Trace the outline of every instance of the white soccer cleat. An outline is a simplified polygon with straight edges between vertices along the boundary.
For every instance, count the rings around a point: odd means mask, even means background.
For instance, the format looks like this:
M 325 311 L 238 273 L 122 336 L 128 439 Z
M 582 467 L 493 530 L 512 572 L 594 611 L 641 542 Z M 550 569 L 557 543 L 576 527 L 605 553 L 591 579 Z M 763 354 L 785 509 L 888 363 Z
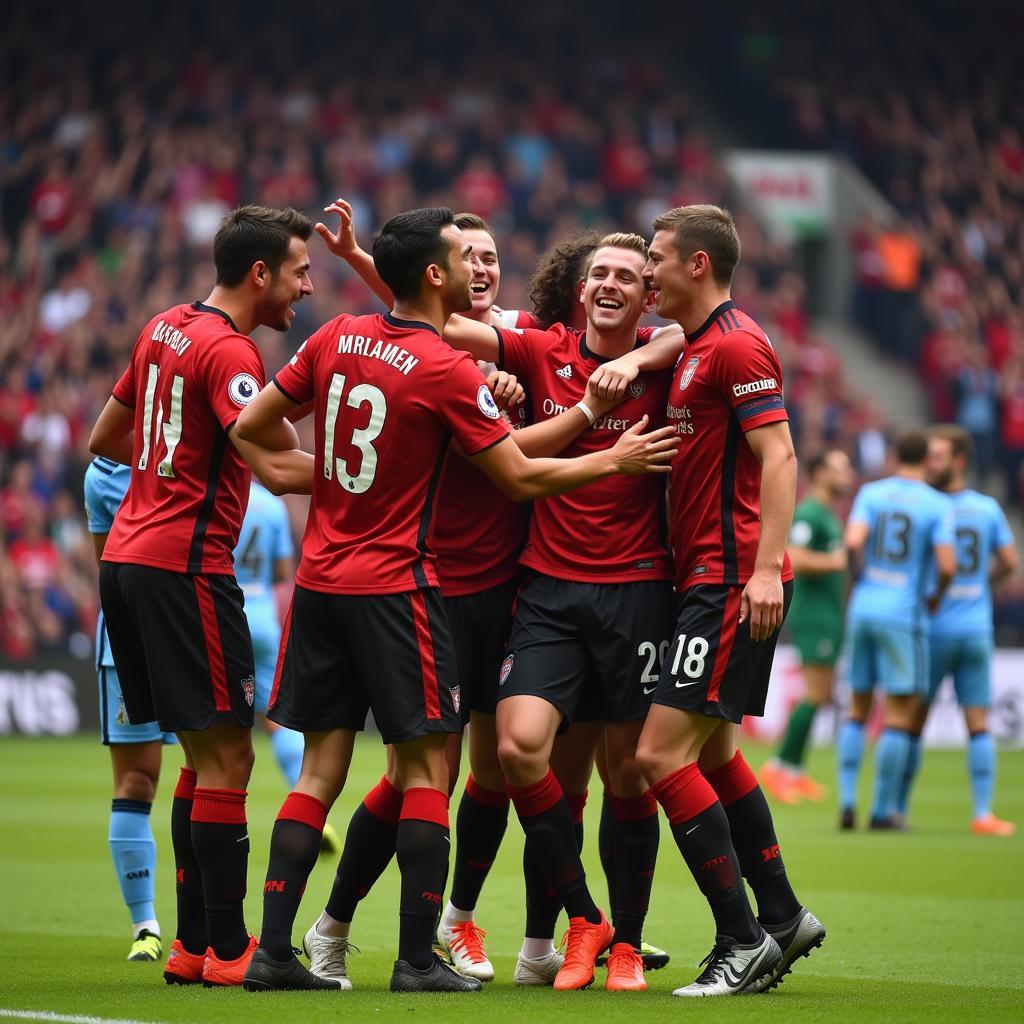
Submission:
M 472 920 L 455 922 L 447 925 L 443 919 L 439 925 L 438 938 L 447 952 L 453 967 L 460 975 L 484 982 L 494 980 L 494 968 L 484 952 L 483 942 L 486 932 L 475 924 Z
M 718 936 L 711 952 L 701 963 L 707 967 L 692 984 L 675 990 L 672 995 L 678 997 L 699 997 L 735 995 L 745 991 L 754 984 L 770 977 L 779 967 L 783 960 L 781 951 L 775 940 L 763 930 L 761 939 L 754 944 L 742 945 L 734 942 L 730 937 Z
M 359 951 L 348 939 L 318 934 L 315 921 L 305 935 L 303 941 L 303 950 L 310 961 L 310 973 L 320 977 L 338 982 L 341 990 L 351 990 L 353 986 L 347 974 L 347 956 L 350 950 Z
M 564 963 L 564 954 L 553 949 L 549 954 L 538 958 L 525 957 L 521 952 L 518 956 L 513 978 L 514 983 L 519 986 L 544 987 L 551 987 L 557 974 Z

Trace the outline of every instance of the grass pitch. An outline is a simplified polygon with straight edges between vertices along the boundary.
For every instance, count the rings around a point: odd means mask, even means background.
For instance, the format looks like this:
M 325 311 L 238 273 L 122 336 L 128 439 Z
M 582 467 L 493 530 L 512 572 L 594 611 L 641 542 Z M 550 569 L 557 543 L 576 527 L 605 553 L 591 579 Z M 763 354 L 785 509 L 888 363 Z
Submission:
M 131 935 L 109 859 L 106 837 L 110 792 L 109 758 L 96 740 L 0 740 L 0 1018 L 21 1011 L 147 1022 L 321 1022 L 343 1017 L 359 1021 L 565 1021 L 636 1014 L 646 1021 L 689 1018 L 799 1022 L 844 1019 L 872 1021 L 1024 1019 L 1024 981 L 1019 954 L 1024 936 L 1024 839 L 975 838 L 968 831 L 968 791 L 963 752 L 927 752 L 913 806 L 913 834 L 838 834 L 833 803 L 775 808 L 783 854 L 799 897 L 821 918 L 830 932 L 823 947 L 798 965 L 780 989 L 763 996 L 691 1001 L 669 999 L 670 990 L 693 979 L 713 937 L 710 915 L 665 830 L 645 936 L 673 954 L 669 968 L 649 975 L 646 995 L 604 993 L 602 969 L 593 990 L 571 994 L 513 987 L 511 977 L 522 929 L 521 831 L 513 818 L 477 913 L 498 978 L 478 996 L 395 997 L 386 991 L 397 942 L 397 869 L 393 864 L 359 910 L 352 937 L 363 951 L 350 959 L 353 993 L 281 994 L 164 986 L 159 965 L 126 963 Z M 252 847 L 246 919 L 258 931 L 270 829 L 285 791 L 266 742 L 260 735 L 248 807 Z M 181 758 L 177 748 L 169 748 L 153 821 L 159 847 L 157 909 L 168 942 L 174 931 L 173 873 L 168 827 L 170 794 Z M 330 818 L 342 834 L 352 808 L 382 772 L 383 752 L 375 737 L 359 741 L 348 787 Z M 1024 824 L 1024 752 L 1004 752 L 1000 757 L 997 807 L 1001 815 Z M 322 907 L 333 878 L 334 860 L 321 859 L 310 880 L 293 937 L 297 941 Z M 607 901 L 595 845 L 600 791 L 597 783 L 587 813 L 586 863 L 600 904 Z M 821 750 L 813 755 L 811 770 L 821 781 L 833 782 L 833 753 Z M 748 745 L 750 763 L 759 765 L 768 752 Z

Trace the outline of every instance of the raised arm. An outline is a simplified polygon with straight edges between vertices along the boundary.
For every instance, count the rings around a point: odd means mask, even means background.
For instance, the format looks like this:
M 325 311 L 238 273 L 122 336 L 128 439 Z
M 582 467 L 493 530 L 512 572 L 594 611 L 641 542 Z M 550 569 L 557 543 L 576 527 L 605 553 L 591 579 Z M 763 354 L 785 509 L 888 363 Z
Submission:
M 324 208 L 324 213 L 336 213 L 340 220 L 338 231 L 334 234 L 322 221 L 316 224 L 315 229 L 332 253 L 345 261 L 384 304 L 389 310 L 394 304 L 393 293 L 378 275 L 371 255 L 361 248 L 357 243 L 354 231 L 352 206 L 340 196 L 330 205 Z
M 498 333 L 494 327 L 454 313 L 448 320 L 443 331 L 444 340 L 453 348 L 469 352 L 476 359 L 491 363 L 499 364 L 501 353 Z
M 614 474 L 668 473 L 679 442 L 672 428 L 667 427 L 645 434 L 641 433 L 648 423 L 646 416 L 622 435 L 615 445 L 605 450 L 571 459 L 541 458 L 528 458 L 517 445 L 501 442 L 468 458 L 513 500 L 523 501 L 565 492 Z
M 648 343 L 637 348 L 616 359 L 603 364 L 595 371 L 591 380 L 597 394 L 603 397 L 619 400 L 623 397 L 630 383 L 634 381 L 640 372 L 662 370 L 674 366 L 684 348 L 685 337 L 681 327 L 674 324 L 658 329 Z

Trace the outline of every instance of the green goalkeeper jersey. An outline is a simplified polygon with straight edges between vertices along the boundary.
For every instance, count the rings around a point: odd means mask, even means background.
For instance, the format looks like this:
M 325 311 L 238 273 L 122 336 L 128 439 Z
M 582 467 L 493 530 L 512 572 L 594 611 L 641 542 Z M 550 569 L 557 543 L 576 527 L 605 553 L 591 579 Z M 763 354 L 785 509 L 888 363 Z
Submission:
M 805 624 L 831 624 L 837 620 L 842 622 L 845 587 L 845 572 L 835 571 L 822 574 L 795 574 L 794 594 L 787 620 L 788 627 L 798 629 Z M 790 534 L 790 544 L 818 552 L 832 552 L 843 545 L 842 525 L 832 510 L 813 496 L 808 496 L 796 507 Z

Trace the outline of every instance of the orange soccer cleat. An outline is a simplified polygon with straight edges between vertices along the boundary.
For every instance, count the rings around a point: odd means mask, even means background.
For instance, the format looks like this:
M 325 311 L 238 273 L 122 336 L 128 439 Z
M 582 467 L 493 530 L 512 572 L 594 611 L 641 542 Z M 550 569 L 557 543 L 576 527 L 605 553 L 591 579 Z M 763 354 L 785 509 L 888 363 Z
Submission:
M 777 801 L 791 806 L 800 802 L 801 796 L 794 783 L 793 777 L 775 761 L 768 761 L 762 766 L 758 776 L 759 781 L 763 788 Z
M 599 924 L 591 924 L 583 916 L 570 918 L 568 930 L 562 941 L 566 946 L 565 961 L 555 977 L 553 985 L 554 990 L 575 990 L 588 987 L 594 981 L 594 969 L 598 956 L 608 948 L 614 935 L 614 929 L 602 912 Z
M 607 991 L 646 991 L 647 987 L 645 979 L 642 959 L 630 944 L 620 942 L 612 946 L 607 959 L 607 974 L 605 987 Z
M 792 788 L 798 796 L 816 802 L 822 801 L 827 794 L 827 789 L 805 773 L 790 776 L 790 781 Z
M 241 986 L 258 942 L 255 936 L 250 935 L 250 942 L 242 954 L 234 960 L 226 961 L 219 959 L 211 948 L 207 954 L 202 974 L 202 980 L 205 987 L 236 986 Z
M 179 939 L 175 938 L 171 945 L 164 970 L 164 979 L 167 984 L 199 984 L 202 980 L 205 960 L 209 950 L 202 954 L 192 954 L 185 949 Z
M 1003 837 L 1009 837 L 1015 834 L 1016 828 L 1015 824 L 1010 822 L 999 819 L 990 813 L 984 817 L 972 820 L 971 832 L 976 835 L 985 835 Z

